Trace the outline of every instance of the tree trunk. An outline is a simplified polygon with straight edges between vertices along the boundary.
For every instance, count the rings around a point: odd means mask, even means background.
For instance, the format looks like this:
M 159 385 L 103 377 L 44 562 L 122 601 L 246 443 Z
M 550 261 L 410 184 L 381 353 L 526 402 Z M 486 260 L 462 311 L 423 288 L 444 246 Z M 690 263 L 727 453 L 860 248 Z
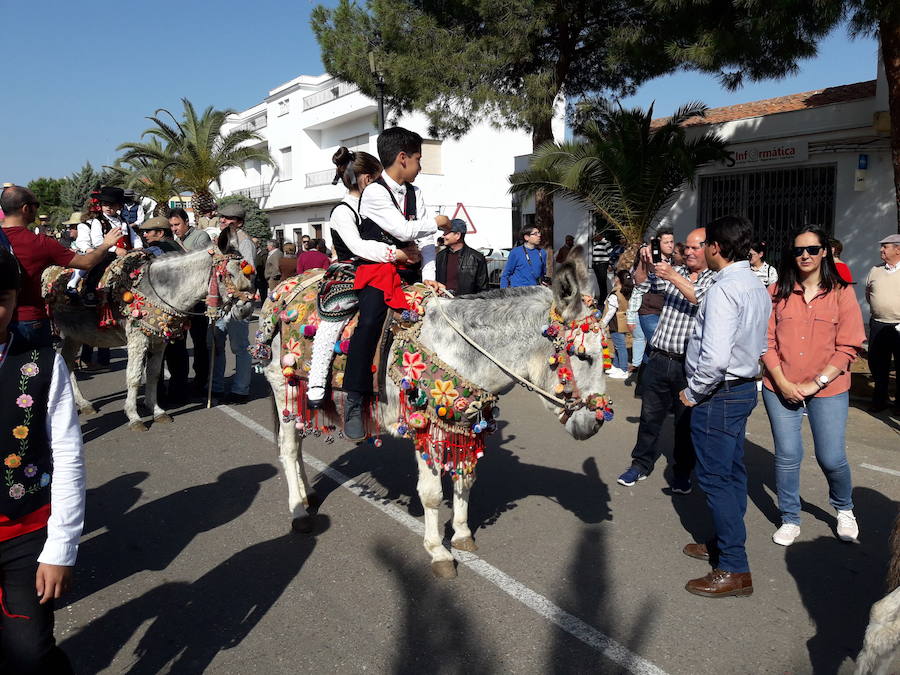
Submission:
M 554 223 L 553 198 L 542 191 L 538 191 L 535 196 L 535 218 L 536 226 L 540 229 L 542 245 L 550 249 L 554 247 Z M 544 143 L 553 140 L 552 125 L 551 127 L 552 118 L 548 118 L 543 122 L 537 124 L 532 131 L 533 151 Z M 548 255 L 548 264 L 551 259 Z
M 900 234 L 900 20 L 895 19 L 891 21 L 885 20 L 879 21 L 879 32 L 881 44 L 883 62 L 887 79 L 890 117 L 891 149 L 895 192 L 894 196 L 897 209 L 897 230 Z

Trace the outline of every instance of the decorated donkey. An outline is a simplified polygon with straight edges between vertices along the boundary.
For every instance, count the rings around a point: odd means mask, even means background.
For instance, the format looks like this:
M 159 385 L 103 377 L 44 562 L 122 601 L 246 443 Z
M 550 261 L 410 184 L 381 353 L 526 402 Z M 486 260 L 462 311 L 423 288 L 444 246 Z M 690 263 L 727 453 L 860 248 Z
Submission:
M 434 297 L 424 290 L 406 293 L 413 308 L 395 323 L 393 340 L 381 348 L 387 352 L 379 379 L 384 384 L 370 415 L 370 428 L 413 439 L 418 470 L 417 490 L 425 512 L 425 548 L 432 558 L 432 572 L 442 579 L 457 576 L 452 554 L 442 544 L 438 509 L 442 499 L 441 472 L 449 472 L 453 479 L 453 548 L 469 551 L 477 550 L 468 525 L 468 497 L 475 478 L 475 465 L 484 448 L 483 435 L 493 430 L 496 393 L 516 381 L 541 394 L 547 410 L 556 414 L 566 431 L 579 441 L 591 438 L 612 415 L 611 403 L 605 395 L 604 369 L 608 366 L 608 348 L 595 311 L 583 301 L 587 280 L 579 249 L 559 268 L 552 290 L 542 287 L 507 289 L 451 299 Z M 314 279 L 294 278 L 277 287 L 263 308 L 256 340 L 264 358 L 272 358 L 263 371 L 272 388 L 279 422 L 276 431 L 294 529 L 311 531 L 316 499 L 310 490 L 301 455 L 302 437 L 325 434 L 328 443 L 342 418 L 344 395 L 339 389 L 340 373 L 332 380 L 334 408 L 309 411 L 305 406 L 304 381 L 296 375 L 307 366 L 301 340 L 311 337 L 313 322 L 290 304 L 298 289 L 307 300 L 315 294 Z M 346 345 L 346 336 L 334 346 L 337 353 Z M 302 320 L 305 324 L 291 334 L 288 329 Z M 271 339 L 271 354 L 264 348 Z
M 254 271 L 234 253 L 225 253 L 212 246 L 209 250 L 180 254 L 170 254 L 155 258 L 149 253 L 137 251 L 113 262 L 101 281 L 106 290 L 108 305 L 98 322 L 98 309 L 71 302 L 63 291 L 71 271 L 56 267 L 47 268 L 42 277 L 44 294 L 55 325 L 63 341 L 61 353 L 70 370 L 76 403 L 80 412 L 88 414 L 96 411 L 79 390 L 73 365 L 83 343 L 96 347 L 114 347 L 127 345 L 128 355 L 126 374 L 127 394 L 124 408 L 132 430 L 147 431 L 137 410 L 137 395 L 142 375 L 145 375 L 145 405 L 152 411 L 155 422 L 171 422 L 172 418 L 157 404 L 157 384 L 166 342 L 185 333 L 193 307 L 200 301 L 206 300 L 208 316 L 214 317 L 231 310 L 246 318 L 252 311 L 251 281 L 246 277 Z

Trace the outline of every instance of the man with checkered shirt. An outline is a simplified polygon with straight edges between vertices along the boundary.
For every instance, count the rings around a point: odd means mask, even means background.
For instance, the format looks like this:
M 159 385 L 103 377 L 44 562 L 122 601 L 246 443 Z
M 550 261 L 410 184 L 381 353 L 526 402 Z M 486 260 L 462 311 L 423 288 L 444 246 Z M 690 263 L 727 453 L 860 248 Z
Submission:
M 636 289 L 664 294 L 664 303 L 657 328 L 648 346 L 649 354 L 642 379 L 644 388 L 637 440 L 631 455 L 632 466 L 618 477 L 618 483 L 630 487 L 650 474 L 661 453 L 657 441 L 667 413 L 674 408 L 675 422 L 673 475 L 670 486 L 674 494 L 688 494 L 692 491 L 691 475 L 696 461 L 690 427 L 690 410 L 681 403 L 678 395 L 686 386 L 684 355 L 700 302 L 713 281 L 714 272 L 707 268 L 705 256 L 705 229 L 697 228 L 688 235 L 685 246 L 685 265 L 674 267 L 664 261 L 653 265 L 649 248 L 645 246 L 640 252 L 642 262 L 635 270 Z

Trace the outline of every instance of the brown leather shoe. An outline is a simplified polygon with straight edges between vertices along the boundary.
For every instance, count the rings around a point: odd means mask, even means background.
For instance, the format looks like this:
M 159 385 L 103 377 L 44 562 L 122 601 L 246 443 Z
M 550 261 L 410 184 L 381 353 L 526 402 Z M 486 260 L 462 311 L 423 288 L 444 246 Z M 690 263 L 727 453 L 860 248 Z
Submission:
M 751 573 L 733 573 L 718 569 L 714 569 L 710 573 L 703 577 L 691 580 L 686 584 L 685 589 L 692 594 L 708 597 L 746 596 L 753 593 Z
M 683 553 L 688 556 L 699 560 L 708 561 L 710 557 L 707 545 L 698 543 L 689 543 L 683 547 Z

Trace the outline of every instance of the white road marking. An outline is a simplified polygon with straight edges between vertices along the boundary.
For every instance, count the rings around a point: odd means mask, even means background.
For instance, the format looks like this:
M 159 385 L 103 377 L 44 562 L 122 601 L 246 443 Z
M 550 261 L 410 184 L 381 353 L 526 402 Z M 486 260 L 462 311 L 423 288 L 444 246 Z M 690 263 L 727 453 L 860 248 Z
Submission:
M 860 466 L 863 468 L 885 473 L 896 476 L 900 476 L 900 471 L 888 468 L 878 466 L 865 463 L 861 463 Z
M 629 672 L 638 675 L 666 675 L 665 671 L 649 661 L 632 652 L 626 647 L 582 620 L 567 612 L 548 599 L 487 562 L 475 554 L 451 549 L 452 553 L 459 563 L 475 572 L 510 596 Z M 367 488 L 353 483 L 351 479 L 322 461 L 305 452 L 303 456 L 304 462 L 407 528 L 419 536 L 424 536 L 424 525 L 418 520 L 389 502 L 380 500 L 368 493 Z M 218 405 L 217 409 L 268 441 L 274 443 L 274 433 L 260 424 L 226 405 Z

